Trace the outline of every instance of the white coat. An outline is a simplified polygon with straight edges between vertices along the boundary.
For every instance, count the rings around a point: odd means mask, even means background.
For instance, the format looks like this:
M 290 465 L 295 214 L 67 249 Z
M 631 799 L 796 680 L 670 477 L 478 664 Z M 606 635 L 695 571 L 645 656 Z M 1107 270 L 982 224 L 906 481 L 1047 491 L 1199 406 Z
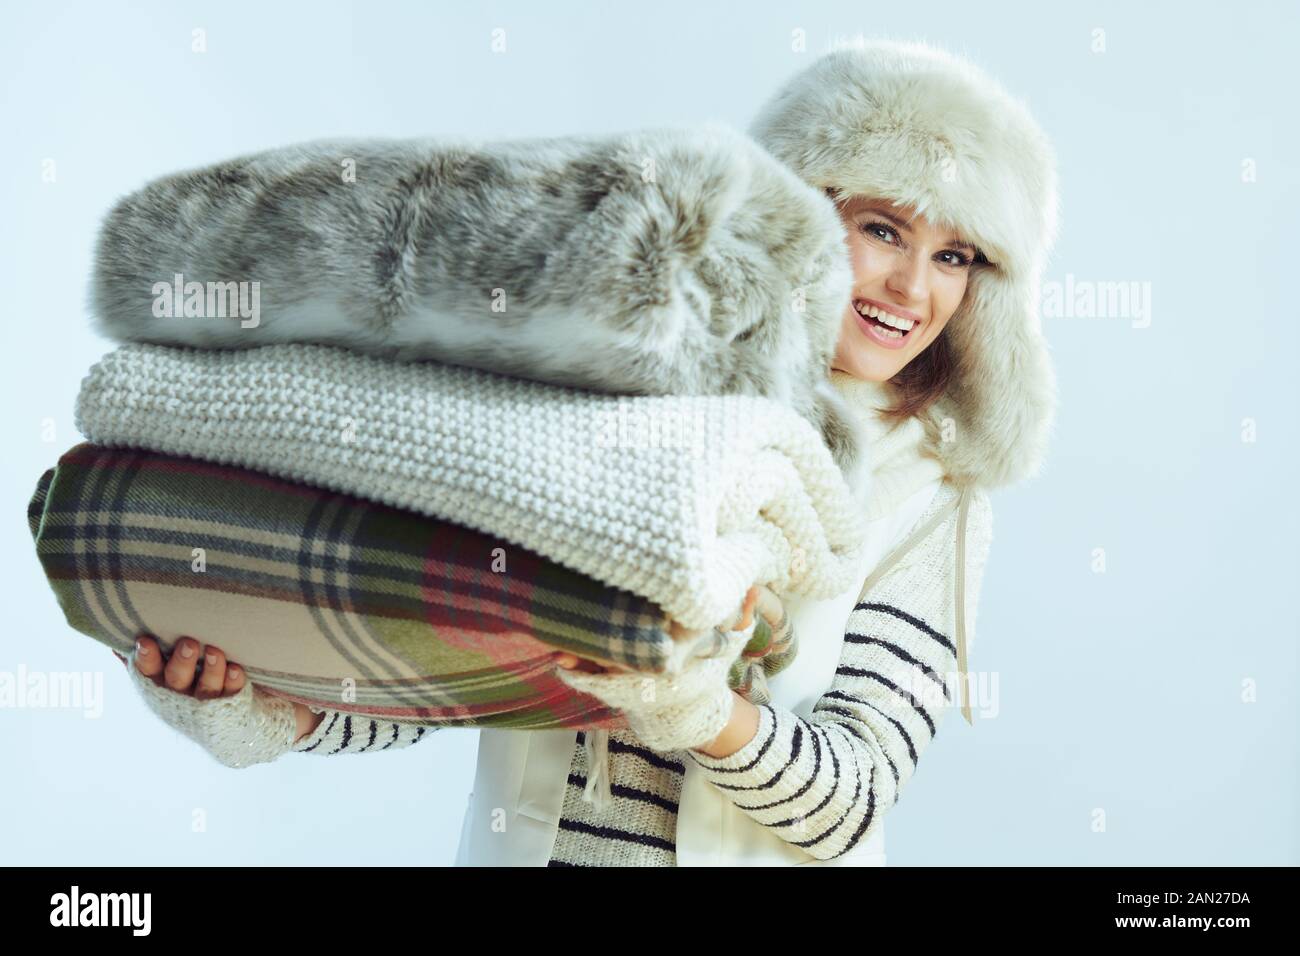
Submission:
M 464 817 L 456 866 L 546 866 L 556 838 L 578 731 L 570 730 L 525 732 L 486 728 L 480 730 L 476 775 Z M 792 596 L 783 601 L 800 641 L 794 660 L 768 683 L 773 703 L 809 719 L 820 696 L 830 689 L 841 653 L 845 625 L 860 595 L 860 586 L 883 557 L 899 544 L 929 506 L 941 484 L 937 478 L 923 485 L 887 514 L 868 522 L 858 584 L 831 599 L 805 600 Z M 698 766 L 688 757 L 677 816 L 676 851 L 678 866 L 743 865 L 799 865 L 884 866 L 886 859 L 882 824 L 871 838 L 835 860 L 822 861 L 793 846 L 734 806 L 727 796 L 705 780 Z

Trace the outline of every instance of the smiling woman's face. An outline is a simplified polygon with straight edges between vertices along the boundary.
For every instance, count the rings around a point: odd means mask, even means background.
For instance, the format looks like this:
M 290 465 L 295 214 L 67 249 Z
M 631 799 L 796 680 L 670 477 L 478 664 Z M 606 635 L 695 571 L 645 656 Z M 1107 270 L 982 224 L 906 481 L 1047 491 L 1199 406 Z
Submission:
M 963 299 L 976 250 L 951 230 L 934 227 L 910 207 L 898 207 L 889 202 L 855 195 L 838 207 L 845 226 L 854 276 L 852 301 L 844 315 L 833 368 L 872 382 L 888 381 L 936 339 Z

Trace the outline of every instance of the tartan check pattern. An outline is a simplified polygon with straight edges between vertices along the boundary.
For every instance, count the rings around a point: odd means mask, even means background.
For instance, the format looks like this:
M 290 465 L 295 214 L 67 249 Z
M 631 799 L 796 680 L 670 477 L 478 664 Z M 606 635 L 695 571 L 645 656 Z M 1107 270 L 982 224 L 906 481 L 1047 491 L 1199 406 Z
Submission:
M 554 563 L 526 549 L 452 523 L 244 469 L 158 453 L 81 443 L 42 475 L 28 508 L 29 525 L 46 575 L 70 626 L 125 655 L 139 634 L 155 635 L 167 650 L 184 634 L 220 647 L 263 689 L 314 707 L 433 726 L 478 726 L 523 729 L 622 728 L 625 720 L 595 699 L 572 690 L 556 677 L 552 655 L 557 649 L 649 673 L 662 673 L 676 652 L 667 617 L 655 603 Z M 700 654 L 717 645 L 717 632 L 699 638 Z M 747 685 L 746 668 L 737 667 L 732 680 Z

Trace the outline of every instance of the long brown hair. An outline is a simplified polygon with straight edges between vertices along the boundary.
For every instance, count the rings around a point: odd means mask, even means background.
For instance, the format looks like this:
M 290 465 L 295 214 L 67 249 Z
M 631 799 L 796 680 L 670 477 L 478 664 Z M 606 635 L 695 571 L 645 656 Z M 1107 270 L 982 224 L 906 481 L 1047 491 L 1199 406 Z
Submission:
M 944 395 L 953 374 L 954 357 L 946 327 L 935 340 L 887 381 L 896 396 L 895 403 L 880 412 L 881 418 L 892 425 L 922 413 Z

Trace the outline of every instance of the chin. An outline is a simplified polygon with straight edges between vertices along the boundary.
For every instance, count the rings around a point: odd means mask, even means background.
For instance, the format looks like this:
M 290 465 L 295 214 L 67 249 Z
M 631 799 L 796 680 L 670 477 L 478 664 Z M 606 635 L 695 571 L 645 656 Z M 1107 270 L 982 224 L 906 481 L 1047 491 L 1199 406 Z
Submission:
M 893 351 L 878 348 L 867 342 L 856 345 L 851 355 L 845 357 L 838 363 L 840 368 L 859 379 L 881 383 L 888 381 L 906 364 L 906 356 Z
M 859 328 L 856 310 L 850 307 L 846 312 L 841 332 L 841 348 L 837 351 L 836 366 L 857 378 L 882 384 L 895 376 L 911 359 L 913 350 L 910 346 L 901 350 L 889 349 L 878 345 Z

